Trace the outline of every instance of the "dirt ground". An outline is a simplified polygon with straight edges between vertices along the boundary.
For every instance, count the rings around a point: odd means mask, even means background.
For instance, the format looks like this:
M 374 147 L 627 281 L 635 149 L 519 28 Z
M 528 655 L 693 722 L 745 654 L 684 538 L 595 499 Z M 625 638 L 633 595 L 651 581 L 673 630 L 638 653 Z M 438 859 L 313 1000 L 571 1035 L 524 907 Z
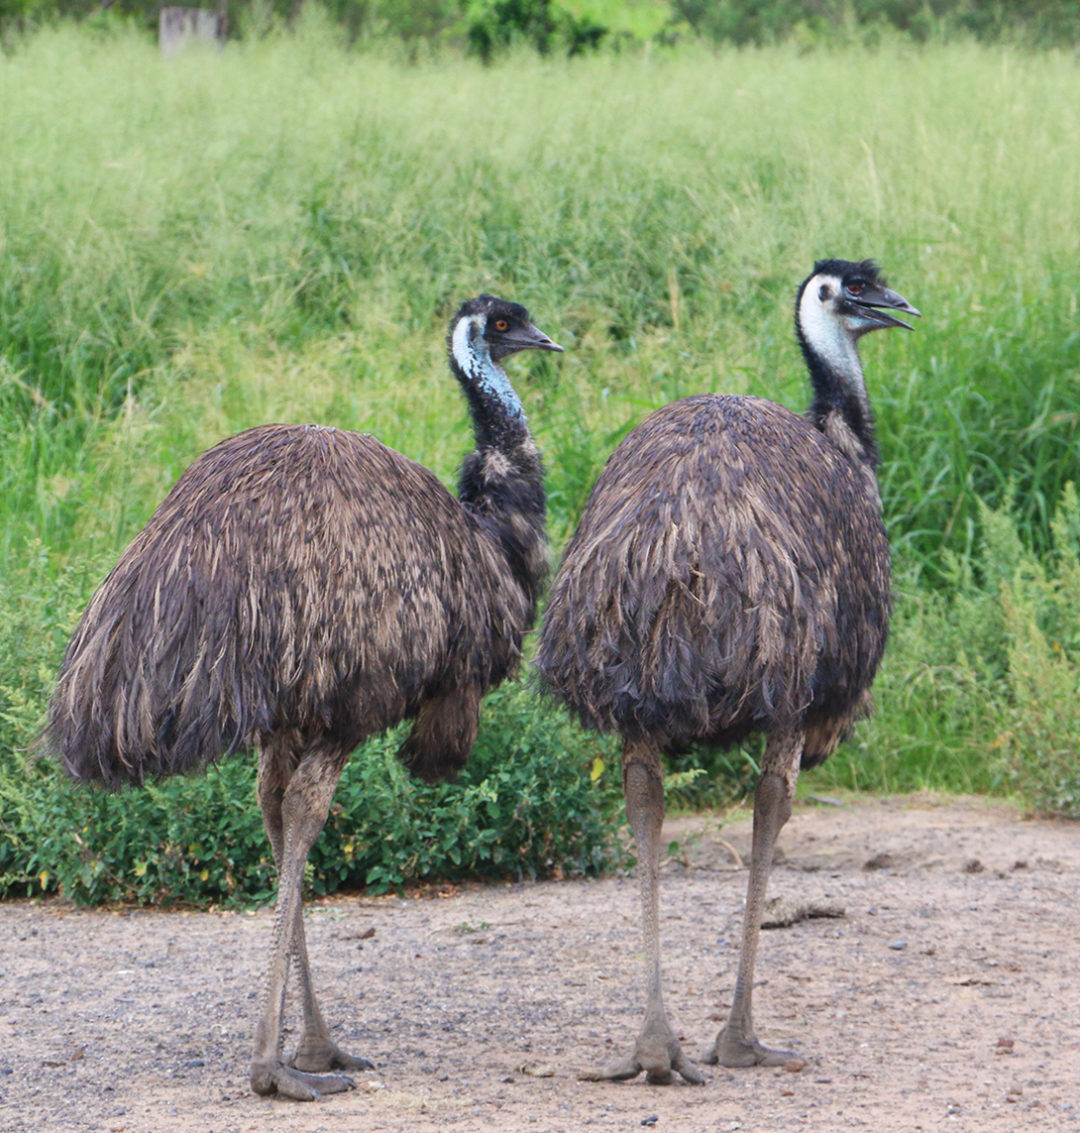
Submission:
M 843 918 L 812 919 L 762 934 L 754 1015 L 763 1041 L 795 1048 L 806 1061 L 802 1070 L 706 1068 L 705 1087 L 580 1082 L 575 1075 L 628 1047 L 641 1021 L 641 958 L 636 884 L 630 878 L 470 887 L 437 896 L 326 900 L 308 909 L 308 940 L 324 1009 L 343 1048 L 373 1058 L 378 1070 L 356 1076 L 357 1090 L 305 1104 L 255 1097 L 247 1087 L 247 1067 L 271 914 L 77 910 L 61 904 L 0 904 L 0 1132 L 235 1133 L 250 1131 L 499 1131 L 657 1128 L 678 1131 L 874 1130 L 1080 1131 L 1080 826 L 1024 819 L 1008 806 L 974 801 L 896 800 L 801 804 L 782 835 L 772 894 L 838 901 Z M 662 898 L 667 1004 L 693 1058 L 719 1027 L 732 987 L 746 875 L 749 824 L 694 818 L 668 824 L 681 849 L 665 864 Z

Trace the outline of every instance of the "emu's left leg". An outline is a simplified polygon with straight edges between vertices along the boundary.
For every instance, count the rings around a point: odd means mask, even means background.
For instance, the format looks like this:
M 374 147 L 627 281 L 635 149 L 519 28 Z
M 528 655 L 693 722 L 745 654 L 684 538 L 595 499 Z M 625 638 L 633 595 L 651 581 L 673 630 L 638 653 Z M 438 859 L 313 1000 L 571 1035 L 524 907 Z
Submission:
M 283 745 L 268 745 L 260 754 L 258 796 L 278 873 L 278 915 L 275 925 L 267 1006 L 257 1034 L 255 1064 L 252 1071 L 253 1088 L 262 1093 L 277 1091 L 300 1100 L 351 1088 L 350 1078 L 325 1072 L 333 1070 L 372 1068 L 370 1061 L 342 1052 L 332 1040 L 315 997 L 310 972 L 298 884 L 285 875 L 295 871 L 295 862 L 300 852 L 300 880 L 306 856 L 325 820 L 344 759 L 328 753 L 313 754 L 299 766 L 302 773 L 293 779 L 295 755 Z M 293 1057 L 282 1063 L 280 1053 L 280 1029 L 286 971 L 291 956 L 300 984 L 304 1029 Z M 280 1072 L 268 1065 L 270 1048 L 276 1052 Z M 291 829 L 287 831 L 283 811 L 287 799 Z
M 767 1048 L 758 1041 L 754 1033 L 751 1004 L 754 968 L 764 902 L 776 838 L 790 816 L 805 738 L 802 732 L 769 736 L 763 761 L 760 781 L 756 790 L 750 874 L 740 957 L 732 1008 L 727 1022 L 703 1057 L 705 1063 L 736 1067 L 756 1065 L 777 1066 L 795 1057 L 792 1052 Z
M 640 888 L 645 954 L 646 1000 L 645 1018 L 631 1054 L 610 1064 L 601 1070 L 581 1075 L 587 1080 L 632 1078 L 644 1071 L 650 1084 L 669 1085 L 677 1072 L 689 1084 L 703 1084 L 705 1079 L 685 1054 L 668 1020 L 662 997 L 659 933 L 659 853 L 664 804 L 660 751 L 649 742 L 633 743 L 627 740 L 623 747 L 622 766 L 626 811 L 634 836 L 637 855 L 637 871 Z

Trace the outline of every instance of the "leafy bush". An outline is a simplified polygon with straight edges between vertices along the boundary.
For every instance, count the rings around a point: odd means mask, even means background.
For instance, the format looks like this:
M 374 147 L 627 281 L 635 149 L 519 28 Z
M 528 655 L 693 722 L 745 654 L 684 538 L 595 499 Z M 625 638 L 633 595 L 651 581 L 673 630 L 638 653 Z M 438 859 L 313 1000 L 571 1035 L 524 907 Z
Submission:
M 172 780 L 111 794 L 72 783 L 49 759 L 35 757 L 31 750 L 63 648 L 89 592 L 110 564 L 100 558 L 73 564 L 54 577 L 45 550 L 38 543 L 19 565 L 0 576 L 0 896 L 58 892 L 81 903 L 123 900 L 145 903 L 262 901 L 272 895 L 276 878 L 254 791 L 255 760 L 241 757 L 214 766 L 202 777 Z M 310 857 L 309 887 L 321 894 L 349 884 L 381 890 L 428 878 L 545 876 L 602 871 L 621 859 L 612 834 L 621 793 L 617 766 L 606 743 L 582 739 L 574 727 L 521 684 L 510 683 L 492 693 L 485 703 L 480 733 L 470 764 L 457 782 L 430 786 L 411 779 L 394 757 L 401 731 L 374 740 L 353 755 L 344 773 L 327 826 Z
M 569 723 L 550 712 L 521 684 L 509 684 L 489 696 L 473 758 L 458 782 L 428 786 L 408 776 L 394 755 L 402 730 L 374 740 L 353 754 L 343 776 L 326 826 L 309 858 L 308 883 L 313 893 L 328 893 L 346 884 L 381 891 L 426 879 L 543 877 L 602 872 L 621 861 L 612 823 L 621 796 L 618 773 L 595 773 L 604 744 L 582 743 Z M 202 777 L 167 781 L 111 794 L 71 783 L 50 763 L 8 751 L 0 761 L 0 895 L 58 892 L 82 904 L 122 900 L 143 903 L 231 903 L 269 900 L 274 890 L 274 868 L 255 797 L 255 759 L 239 757 L 213 767 Z
M 513 45 L 528 45 L 543 55 L 557 49 L 572 56 L 599 45 L 607 31 L 606 27 L 594 22 L 586 15 L 578 16 L 556 0 L 469 0 L 466 9 L 465 21 L 469 48 L 487 63 L 498 53 Z
M 1044 565 L 1026 548 L 1020 548 L 1006 528 L 1009 550 L 1018 549 L 1011 571 L 1000 578 L 1001 614 L 1009 697 L 1000 716 L 1001 730 L 996 740 L 1016 789 L 1039 810 L 1080 818 L 1080 506 L 1074 484 L 1068 485 L 1052 525 L 1055 546 Z M 1003 513 L 987 513 L 988 522 L 1004 527 Z
M 969 555 L 947 554 L 948 588 L 939 592 L 902 587 L 889 650 L 875 689 L 880 714 L 827 764 L 823 776 L 841 785 L 879 790 L 909 790 L 931 787 L 970 791 L 1013 791 L 1041 812 L 1080 817 L 1080 510 L 1074 485 L 1066 486 L 1051 523 L 1053 549 L 1043 558 L 1020 533 L 1021 504 L 1011 498 L 997 508 L 979 503 L 979 537 Z

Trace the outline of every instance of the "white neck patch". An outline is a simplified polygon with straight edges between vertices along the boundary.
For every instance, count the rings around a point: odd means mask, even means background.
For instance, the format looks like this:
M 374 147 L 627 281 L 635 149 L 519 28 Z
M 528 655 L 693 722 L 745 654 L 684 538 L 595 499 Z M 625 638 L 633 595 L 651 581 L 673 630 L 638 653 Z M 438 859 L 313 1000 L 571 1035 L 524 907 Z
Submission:
M 804 288 L 798 311 L 799 326 L 810 350 L 820 357 L 844 387 L 865 401 L 865 384 L 855 336 L 845 324 L 843 316 L 835 308 L 842 289 L 842 280 L 834 275 L 820 274 L 814 276 Z M 821 298 L 822 288 L 827 289 L 826 298 Z
M 460 320 L 454 328 L 451 343 L 451 348 L 455 361 L 469 381 L 497 400 L 509 415 L 524 419 L 524 412 L 520 400 L 504 372 L 493 360 L 482 334 L 487 318 L 478 314 Z
M 452 352 L 459 367 L 468 375 L 472 375 L 476 365 L 476 354 L 473 347 L 473 338 L 482 332 L 484 320 L 481 315 L 473 315 L 458 322 L 454 330 L 452 340 Z

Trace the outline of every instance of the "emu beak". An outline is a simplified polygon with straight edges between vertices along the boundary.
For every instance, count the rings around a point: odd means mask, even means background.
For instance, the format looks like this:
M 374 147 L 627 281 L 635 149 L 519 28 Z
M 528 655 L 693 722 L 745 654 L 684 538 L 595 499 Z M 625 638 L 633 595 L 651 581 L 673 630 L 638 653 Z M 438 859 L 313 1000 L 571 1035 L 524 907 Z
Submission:
M 895 326 L 913 330 L 910 324 L 889 313 L 890 310 L 899 310 L 916 317 L 921 317 L 921 313 L 902 296 L 896 292 L 886 287 L 869 286 L 853 301 L 861 309 L 864 316 L 882 328 Z
M 517 332 L 512 332 L 505 336 L 503 340 L 506 346 L 513 350 L 536 349 L 563 352 L 563 348 L 531 323 Z

